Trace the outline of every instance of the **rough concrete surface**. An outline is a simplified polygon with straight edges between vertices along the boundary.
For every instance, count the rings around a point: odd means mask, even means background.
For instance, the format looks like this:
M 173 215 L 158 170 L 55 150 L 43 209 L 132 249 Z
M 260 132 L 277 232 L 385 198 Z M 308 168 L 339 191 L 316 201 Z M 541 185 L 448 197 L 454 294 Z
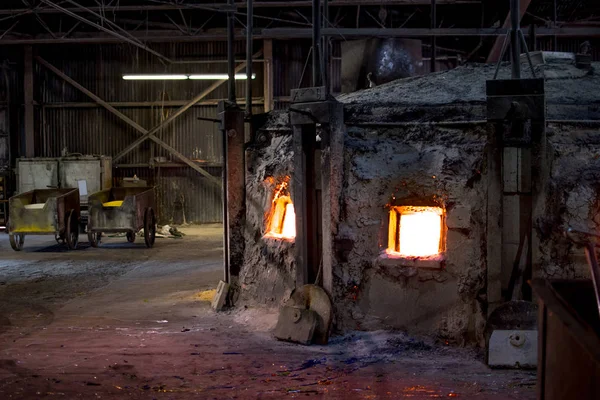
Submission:
M 268 227 L 268 220 L 276 190 L 291 174 L 291 162 L 293 154 L 291 147 L 291 136 L 286 135 L 277 129 L 259 132 L 257 143 L 246 152 L 247 165 L 246 182 L 246 225 L 244 235 L 246 241 L 244 259 L 240 277 L 242 304 L 260 304 L 278 308 L 289 296 L 295 285 L 295 248 L 293 240 L 265 238 Z M 284 122 L 277 119 L 283 115 L 275 112 L 271 118 L 276 127 Z
M 127 244 L 124 238 L 111 238 L 99 249 L 81 248 L 74 252 L 60 251 L 48 237 L 28 237 L 26 250 L 20 254 L 10 250 L 6 235 L 0 235 L 0 399 L 79 398 L 183 399 L 192 398 L 219 399 L 294 398 L 415 398 L 450 397 L 492 399 L 534 399 L 535 374 L 524 371 L 493 371 L 483 365 L 480 355 L 472 350 L 449 347 L 391 332 L 357 332 L 332 338 L 329 346 L 302 346 L 276 341 L 270 334 L 277 316 L 255 308 L 222 313 L 212 313 L 206 289 L 214 289 L 222 274 L 222 228 L 212 227 L 180 229 L 188 235 L 181 239 L 157 239 L 154 249 L 146 249 L 143 244 Z
M 337 100 L 344 104 L 344 118 L 347 128 L 344 138 L 344 165 L 339 224 L 333 228 L 336 259 L 332 269 L 334 282 L 331 294 L 336 311 L 335 328 L 339 330 L 395 328 L 414 333 L 432 335 L 443 341 L 482 344 L 487 310 L 487 184 L 487 128 L 485 123 L 465 124 L 431 124 L 427 122 L 450 122 L 481 121 L 486 119 L 486 80 L 493 78 L 495 65 L 466 65 L 449 71 L 398 80 L 374 88 L 338 96 Z M 598 230 L 600 226 L 597 210 L 600 205 L 598 126 L 555 121 L 600 119 L 600 64 L 594 63 L 590 71 L 576 68 L 570 60 L 555 59 L 550 63 L 535 66 L 536 77 L 544 77 L 548 120 L 555 120 L 548 127 L 547 170 L 542 172 L 545 195 L 536 206 L 534 226 L 537 238 L 533 251 L 534 277 L 583 278 L 590 277 L 584 255 L 564 238 L 564 230 L 569 225 Z M 264 216 L 274 195 L 268 181 L 292 173 L 288 113 L 277 112 L 271 114 L 248 158 L 248 225 L 244 268 L 247 296 L 262 304 L 281 305 L 293 288 L 293 242 L 265 243 L 260 240 L 265 229 Z M 445 209 L 446 235 L 444 256 L 434 262 L 408 264 L 380 255 L 385 248 L 390 205 L 415 205 L 414 201 L 436 203 Z M 510 65 L 502 64 L 499 79 L 510 77 Z M 523 78 L 533 77 L 528 65 L 523 65 Z

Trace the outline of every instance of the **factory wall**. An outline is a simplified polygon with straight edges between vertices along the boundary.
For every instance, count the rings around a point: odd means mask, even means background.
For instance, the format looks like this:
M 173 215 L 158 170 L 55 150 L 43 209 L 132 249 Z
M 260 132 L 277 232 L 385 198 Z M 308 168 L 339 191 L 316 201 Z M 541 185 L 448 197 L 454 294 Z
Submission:
M 56 45 L 34 46 L 34 52 L 145 128 L 150 129 L 166 119 L 181 105 L 201 92 L 213 81 L 124 81 L 121 75 L 132 73 L 225 73 L 226 63 L 168 65 L 146 51 L 127 44 L 114 45 Z M 139 133 L 49 70 L 34 62 L 35 138 L 35 155 L 39 157 L 56 157 L 63 152 L 114 156 L 138 137 Z M 157 186 L 162 222 L 173 221 L 173 211 L 182 201 L 187 222 L 204 223 L 221 222 L 221 193 L 201 176 L 180 162 L 154 143 L 147 141 L 118 161 L 113 175 L 117 178 L 136 175 Z M 216 102 L 227 97 L 227 85 L 223 84 L 157 136 L 191 159 L 201 160 L 208 171 L 215 176 L 221 176 L 221 139 L 217 124 L 197 118 L 216 118 Z M 11 163 L 24 152 L 23 133 L 23 48 L 15 46 L 2 47 L 0 66 L 8 72 L 0 78 L 0 103 L 4 109 L 0 110 L 0 122 L 11 134 L 10 153 Z M 290 90 L 311 85 L 310 40 L 273 40 L 273 88 L 275 109 L 285 109 L 289 106 Z M 224 60 L 226 56 L 226 42 L 210 42 L 153 44 L 154 49 L 172 59 L 181 60 Z M 331 65 L 329 76 L 333 93 L 340 93 L 341 52 L 339 41 L 331 43 Z M 257 78 L 253 81 L 254 113 L 263 111 L 263 62 L 255 62 L 253 68 Z M 558 51 L 577 51 L 581 39 L 558 39 Z M 154 170 L 147 167 L 148 162 L 155 157 L 164 157 L 172 166 Z M 245 59 L 245 42 L 241 40 L 235 43 L 236 59 Z M 245 98 L 245 81 L 238 81 L 236 87 L 238 99 Z M 548 41 L 540 38 L 538 48 L 550 50 Z M 259 50 L 263 43 L 256 41 L 254 48 Z M 600 57 L 595 49 L 593 59 Z M 6 158 L 6 149 L 0 156 Z M 598 48 L 593 41 L 592 49 Z

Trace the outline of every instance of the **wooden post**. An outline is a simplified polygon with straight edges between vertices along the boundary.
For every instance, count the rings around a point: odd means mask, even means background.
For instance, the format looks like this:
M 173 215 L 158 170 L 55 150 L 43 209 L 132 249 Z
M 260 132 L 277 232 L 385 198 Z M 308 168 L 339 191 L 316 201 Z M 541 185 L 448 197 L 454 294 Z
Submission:
M 34 103 L 33 60 L 33 51 L 32 46 L 25 46 L 24 49 L 24 138 L 24 143 L 21 144 L 21 150 L 25 157 L 35 157 L 35 152 L 34 142 L 35 138 L 35 126 Z

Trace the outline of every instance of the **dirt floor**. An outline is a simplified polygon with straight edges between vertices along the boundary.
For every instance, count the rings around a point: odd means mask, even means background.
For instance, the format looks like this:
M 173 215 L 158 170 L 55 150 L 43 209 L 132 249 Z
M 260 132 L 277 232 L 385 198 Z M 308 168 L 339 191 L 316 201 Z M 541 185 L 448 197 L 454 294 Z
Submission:
M 211 399 L 302 398 L 375 399 L 424 398 L 535 399 L 535 373 L 526 371 L 498 371 L 488 369 L 481 361 L 481 354 L 473 349 L 451 348 L 426 339 L 419 340 L 396 332 L 356 332 L 332 338 L 330 345 L 305 347 L 273 340 L 270 331 L 276 321 L 276 314 L 250 309 L 214 314 L 209 305 L 212 292 L 222 275 L 222 231 L 220 225 L 181 229 L 188 235 L 181 239 L 157 239 L 154 249 L 146 249 L 142 239 L 131 245 L 123 238 L 107 238 L 100 249 L 95 249 L 82 242 L 78 251 L 68 252 L 47 237 L 26 237 L 24 252 L 16 253 L 10 249 L 7 235 L 0 234 L 0 399 L 75 398 Z

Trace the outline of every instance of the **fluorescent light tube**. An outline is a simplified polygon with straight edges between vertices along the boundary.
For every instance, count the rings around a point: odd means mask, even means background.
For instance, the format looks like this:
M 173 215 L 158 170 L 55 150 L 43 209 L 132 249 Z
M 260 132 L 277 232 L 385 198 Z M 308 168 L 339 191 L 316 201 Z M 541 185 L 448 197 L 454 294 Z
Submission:
M 165 75 L 156 74 L 152 75 L 124 75 L 123 78 L 125 80 L 187 80 L 189 76 L 185 75 Z
M 227 80 L 228 78 L 228 74 L 198 74 L 196 75 L 189 75 L 189 79 L 194 80 Z M 245 74 L 236 74 L 235 77 L 236 80 L 243 80 L 247 79 L 247 75 Z M 256 79 L 256 74 L 252 74 L 252 79 Z

